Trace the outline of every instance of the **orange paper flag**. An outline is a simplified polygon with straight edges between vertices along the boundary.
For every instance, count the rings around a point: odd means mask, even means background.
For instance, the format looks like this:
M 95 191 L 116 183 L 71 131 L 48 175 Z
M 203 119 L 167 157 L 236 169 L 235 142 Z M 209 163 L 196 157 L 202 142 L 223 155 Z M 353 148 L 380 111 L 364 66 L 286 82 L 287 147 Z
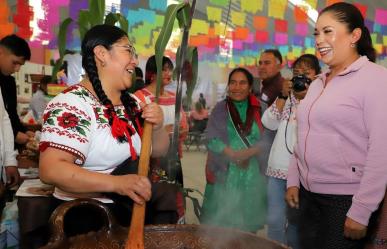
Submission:
M 260 30 L 265 30 L 267 29 L 268 21 L 267 17 L 261 16 L 254 16 L 253 19 L 253 25 L 255 29 Z
M 295 6 L 294 11 L 294 15 L 296 22 L 300 23 L 304 23 L 307 22 L 307 14 L 305 9 L 301 7 L 297 6 Z
M 248 38 L 249 30 L 248 28 L 237 27 L 234 31 L 234 39 L 240 40 L 244 40 Z

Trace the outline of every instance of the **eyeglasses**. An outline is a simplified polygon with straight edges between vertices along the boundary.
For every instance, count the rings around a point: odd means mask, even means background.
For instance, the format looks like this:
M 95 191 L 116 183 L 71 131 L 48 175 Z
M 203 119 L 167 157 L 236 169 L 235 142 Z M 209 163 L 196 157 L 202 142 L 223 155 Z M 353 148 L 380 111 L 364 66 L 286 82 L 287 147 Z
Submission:
M 133 45 L 127 44 L 129 45 L 112 45 L 116 47 L 121 47 L 126 48 L 126 49 L 129 53 L 132 58 L 137 59 L 138 59 L 138 55 L 137 55 L 135 47 Z

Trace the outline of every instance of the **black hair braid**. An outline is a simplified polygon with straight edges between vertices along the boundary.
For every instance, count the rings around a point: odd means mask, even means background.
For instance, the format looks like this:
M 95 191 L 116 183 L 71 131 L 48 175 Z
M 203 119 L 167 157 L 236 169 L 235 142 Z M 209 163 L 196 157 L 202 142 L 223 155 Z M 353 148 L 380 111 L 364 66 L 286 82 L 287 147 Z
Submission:
M 93 88 L 98 98 L 107 109 L 108 113 L 108 117 L 109 125 L 112 126 L 113 122 L 113 114 L 116 114 L 115 111 L 114 107 L 111 101 L 107 96 L 104 91 L 100 80 L 98 76 L 98 73 L 94 58 L 90 55 L 87 59 L 87 69 L 85 69 Z M 127 140 L 126 139 L 125 136 L 118 138 L 119 142 L 123 142 Z
M 142 121 L 141 116 L 141 112 L 138 112 L 137 109 L 137 103 L 133 97 L 132 98 L 128 91 L 124 90 L 122 91 L 121 92 L 121 96 L 120 98 L 123 105 L 130 121 L 131 121 L 137 132 L 139 129 L 137 122 L 136 123 L 136 118 L 139 118 L 139 121 Z

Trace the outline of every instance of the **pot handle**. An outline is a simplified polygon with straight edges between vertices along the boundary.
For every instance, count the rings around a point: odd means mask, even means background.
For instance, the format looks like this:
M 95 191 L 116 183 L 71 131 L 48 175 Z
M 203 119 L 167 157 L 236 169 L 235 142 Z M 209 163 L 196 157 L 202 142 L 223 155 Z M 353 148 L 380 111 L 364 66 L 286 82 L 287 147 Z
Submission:
M 75 207 L 83 206 L 87 206 L 101 213 L 105 219 L 105 223 L 110 231 L 116 226 L 116 222 L 110 211 L 102 202 L 92 199 L 81 198 L 76 200 L 67 201 L 56 208 L 52 214 L 49 220 L 51 235 L 49 243 L 55 243 L 63 241 L 67 238 L 64 231 L 64 219 L 67 212 L 71 209 Z

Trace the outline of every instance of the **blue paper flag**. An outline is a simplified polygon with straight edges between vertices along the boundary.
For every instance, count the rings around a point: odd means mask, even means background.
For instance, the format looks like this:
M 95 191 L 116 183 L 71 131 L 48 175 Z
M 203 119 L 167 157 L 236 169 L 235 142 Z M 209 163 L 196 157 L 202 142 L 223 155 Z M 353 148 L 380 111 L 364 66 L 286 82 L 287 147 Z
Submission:
M 161 11 L 165 11 L 167 8 L 167 0 L 149 0 L 149 5 L 150 9 L 152 9 Z

